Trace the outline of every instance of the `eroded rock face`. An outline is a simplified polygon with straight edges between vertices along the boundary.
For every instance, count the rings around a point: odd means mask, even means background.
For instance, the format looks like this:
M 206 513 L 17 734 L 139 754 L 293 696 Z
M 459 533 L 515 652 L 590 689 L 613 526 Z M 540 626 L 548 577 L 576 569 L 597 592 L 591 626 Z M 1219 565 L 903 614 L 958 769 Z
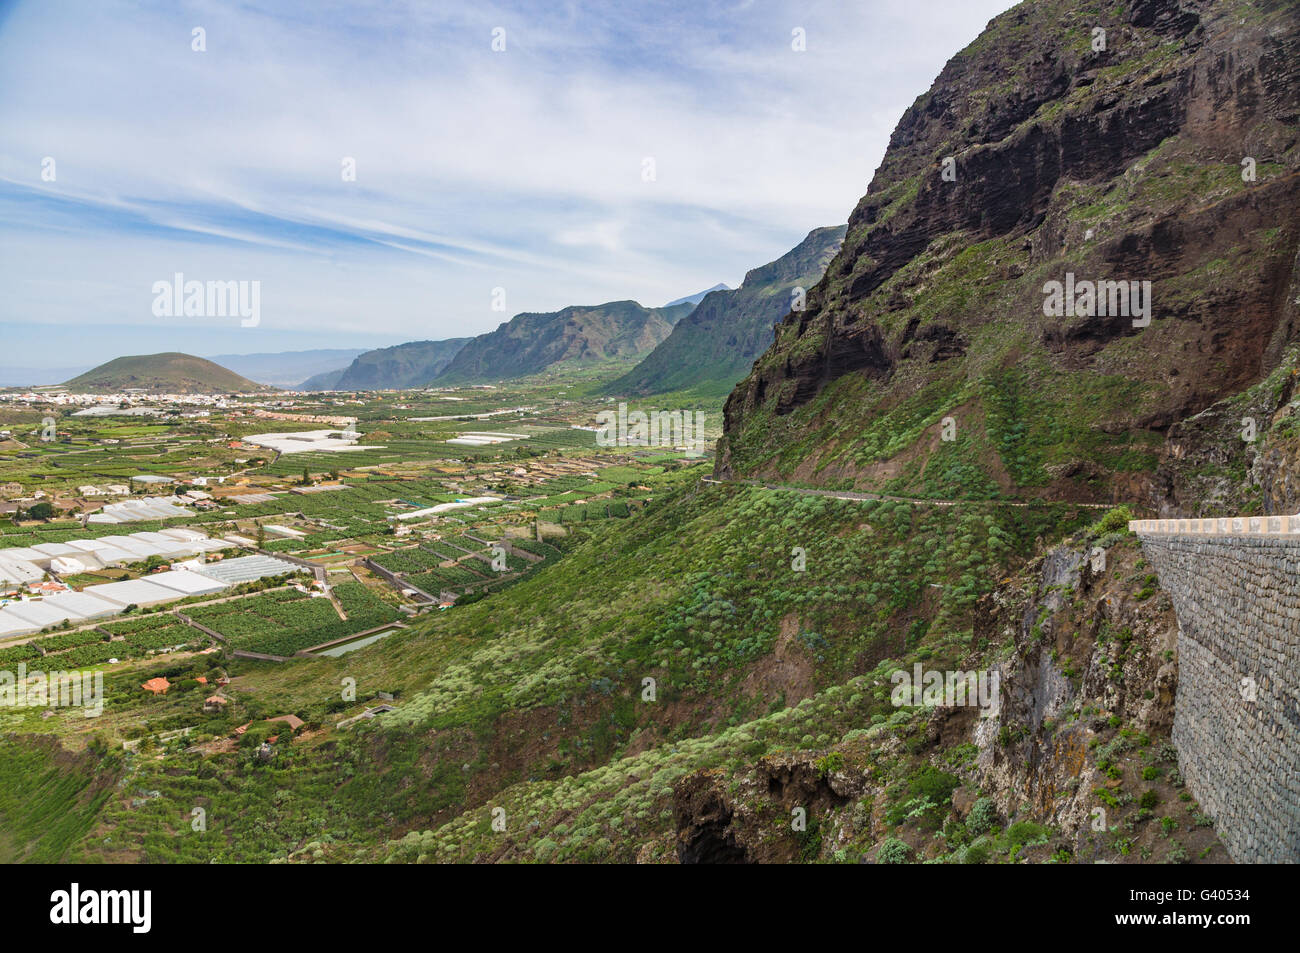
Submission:
M 1101 471 L 1076 482 L 1101 499 L 1134 468 L 1098 457 L 1074 431 L 1105 430 L 1114 443 L 1151 446 L 1174 424 L 1265 377 L 1297 337 L 1296 260 L 1300 198 L 1300 12 L 1290 4 L 1160 0 L 1125 5 L 1123 18 L 1095 23 L 1073 3 L 1041 0 L 1021 5 L 994 20 L 985 34 L 949 62 L 932 87 L 903 115 L 865 197 L 854 210 L 842 249 L 808 297 L 807 309 L 784 318 L 775 342 L 727 401 L 718 470 L 724 475 L 774 475 L 799 469 L 844 474 L 855 436 L 929 387 L 945 392 L 926 396 L 935 418 L 968 388 L 1001 369 L 1024 367 L 1034 397 L 1052 406 L 1043 437 L 1078 454 L 1062 468 Z M 1069 272 L 1088 279 L 1151 281 L 1151 324 L 1136 327 L 1132 315 L 1045 316 L 1043 286 Z M 1095 27 L 1106 29 L 1105 50 L 1094 50 L 1089 40 Z M 1004 457 L 1021 452 L 994 438 L 990 446 Z M 1240 162 L 1250 156 L 1256 178 L 1244 182 Z M 995 438 L 1000 424 L 977 406 Z
M 1300 440 L 1291 440 L 1265 449 L 1255 456 L 1252 462 L 1249 478 L 1251 484 L 1261 487 L 1262 509 L 1263 515 L 1291 515 L 1300 513 Z
M 1114 787 L 1118 781 L 1107 776 L 1093 747 L 1113 719 L 1157 741 L 1170 738 L 1178 673 L 1174 657 L 1177 623 L 1167 598 L 1138 599 L 1126 579 L 1134 572 L 1140 554 L 1131 546 L 1090 549 L 1062 546 L 1051 550 L 1038 560 L 1037 585 L 1020 590 L 1002 587 L 981 601 L 980 632 L 987 637 L 1012 635 L 1016 652 L 1001 666 L 1002 704 L 998 717 L 973 723 L 973 736 L 980 749 L 977 765 L 980 786 L 991 794 L 1005 812 L 1021 806 L 1036 818 L 1060 828 L 1074 842 L 1077 855 L 1088 857 L 1093 815 L 1099 804 L 1096 790 Z
M 738 830 L 731 825 L 735 817 L 735 810 L 725 793 L 719 777 L 715 773 L 702 772 L 691 776 L 678 784 L 674 791 L 674 813 L 678 829 L 678 859 L 683 864 L 704 864 L 747 863 L 752 860 L 747 849 L 738 839 Z
M 799 860 L 807 836 L 818 837 L 817 819 L 848 803 L 867 787 L 863 776 L 829 771 L 807 753 L 765 757 L 738 777 L 716 770 L 696 772 L 681 779 L 674 788 L 673 810 L 677 833 L 677 854 L 680 863 L 787 863 Z M 792 813 L 801 808 L 804 816 L 797 824 Z
M 1170 428 L 1163 458 L 1156 472 L 1149 501 L 1152 510 L 1168 518 L 1233 516 L 1255 512 L 1265 515 L 1288 515 L 1300 512 L 1300 401 L 1298 393 L 1300 355 L 1293 351 L 1267 379 L 1239 394 L 1219 402 Z

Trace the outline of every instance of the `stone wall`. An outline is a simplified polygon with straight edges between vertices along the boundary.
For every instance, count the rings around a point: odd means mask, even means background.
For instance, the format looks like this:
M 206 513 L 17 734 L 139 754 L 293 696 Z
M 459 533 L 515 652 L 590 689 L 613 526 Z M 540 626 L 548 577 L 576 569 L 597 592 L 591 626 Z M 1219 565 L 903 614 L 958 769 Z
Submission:
M 1179 673 L 1173 734 L 1186 782 L 1206 813 L 1214 819 L 1220 837 L 1235 862 L 1300 862 L 1300 534 L 1291 533 L 1290 519 L 1282 532 L 1254 526 L 1217 526 L 1153 525 L 1203 521 L 1162 521 L 1135 522 L 1146 555 L 1172 599 L 1179 622 L 1178 655 Z

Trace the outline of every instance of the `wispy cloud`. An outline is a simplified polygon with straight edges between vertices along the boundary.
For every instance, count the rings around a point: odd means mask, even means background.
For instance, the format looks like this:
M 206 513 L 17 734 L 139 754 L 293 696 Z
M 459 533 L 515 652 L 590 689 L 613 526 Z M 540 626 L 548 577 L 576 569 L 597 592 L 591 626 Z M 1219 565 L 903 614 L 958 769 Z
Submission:
M 0 239 L 1 321 L 148 326 L 151 282 L 180 270 L 197 277 L 261 279 L 265 301 L 260 329 L 205 327 L 224 352 L 263 350 L 252 334 L 302 332 L 320 346 L 365 329 L 385 341 L 479 333 L 502 320 L 490 307 L 492 288 L 506 287 L 511 312 L 630 297 L 655 304 L 740 275 L 787 250 L 812 227 L 844 221 L 878 165 L 894 121 L 952 55 L 1010 0 L 675 4 L 529 2 L 461 5 L 400 3 L 148 3 L 33 1 L 17 3 L 0 25 Z M 794 29 L 806 31 L 807 51 L 790 48 Z M 205 30 L 206 52 L 192 50 L 193 29 Z M 159 326 L 159 350 L 182 328 Z M 41 179 L 44 158 L 55 161 L 55 181 Z M 504 29 L 505 52 L 491 49 L 495 28 Z M 355 182 L 341 175 L 345 160 L 355 161 Z

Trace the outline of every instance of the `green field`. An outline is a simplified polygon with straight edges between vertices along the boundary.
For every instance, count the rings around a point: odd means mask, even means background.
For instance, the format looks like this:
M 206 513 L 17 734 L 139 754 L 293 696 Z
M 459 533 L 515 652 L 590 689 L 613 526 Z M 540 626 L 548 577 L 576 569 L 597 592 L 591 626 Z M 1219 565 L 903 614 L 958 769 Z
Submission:
M 312 597 L 294 590 L 282 590 L 190 610 L 191 617 L 225 636 L 232 647 L 254 652 L 287 656 L 308 647 L 348 636 L 401 618 L 401 614 L 389 604 L 376 597 L 360 583 L 350 582 L 334 586 L 334 593 L 349 619 L 340 619 L 329 599 Z

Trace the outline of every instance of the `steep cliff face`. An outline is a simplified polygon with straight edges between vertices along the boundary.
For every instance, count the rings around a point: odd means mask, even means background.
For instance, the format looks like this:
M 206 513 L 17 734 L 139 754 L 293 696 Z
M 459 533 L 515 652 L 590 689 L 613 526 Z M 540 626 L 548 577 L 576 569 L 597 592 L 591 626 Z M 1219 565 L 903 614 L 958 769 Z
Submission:
M 1029 0 L 991 22 L 984 34 L 949 62 L 931 89 L 906 111 L 867 193 L 852 214 L 843 247 L 801 311 L 786 316 L 772 345 L 728 399 L 719 468 L 723 474 L 754 474 L 945 496 L 1040 495 L 1071 499 L 1148 498 L 1168 428 L 1268 376 L 1300 331 L 1296 260 L 1300 193 L 1300 10 L 1283 0 L 1132 0 L 1098 9 L 1059 0 Z M 1136 296 L 1103 293 L 1088 307 L 1083 282 L 1135 282 Z M 1076 287 L 1076 297 L 1052 314 L 1048 282 Z
M 1211 825 L 1178 817 L 1177 804 L 1193 802 L 1182 795 L 1182 766 L 1170 741 L 1179 673 L 1177 622 L 1170 602 L 1132 536 L 1115 534 L 1054 547 L 981 601 L 976 636 L 992 641 L 1009 640 L 1015 648 L 999 665 L 1003 695 L 998 717 L 973 722 L 972 737 L 980 750 L 973 770 L 980 786 L 1005 811 L 1020 809 L 1067 834 L 1073 855 L 1085 860 L 1126 857 L 1135 844 L 1165 852 L 1149 811 L 1135 811 L 1143 791 L 1152 790 L 1178 822 L 1182 846 L 1204 849 L 1213 839 L 1198 833 Z
M 702 299 L 693 312 L 674 326 L 671 334 L 628 374 L 608 385 L 607 392 L 645 395 L 687 389 L 701 394 L 724 395 L 750 370 L 754 360 L 773 343 L 773 327 L 791 308 L 793 291 L 798 288 L 809 289 L 819 280 L 843 241 L 847 226 L 816 228 L 797 246 L 777 260 L 749 271 L 740 288 L 713 291 Z

